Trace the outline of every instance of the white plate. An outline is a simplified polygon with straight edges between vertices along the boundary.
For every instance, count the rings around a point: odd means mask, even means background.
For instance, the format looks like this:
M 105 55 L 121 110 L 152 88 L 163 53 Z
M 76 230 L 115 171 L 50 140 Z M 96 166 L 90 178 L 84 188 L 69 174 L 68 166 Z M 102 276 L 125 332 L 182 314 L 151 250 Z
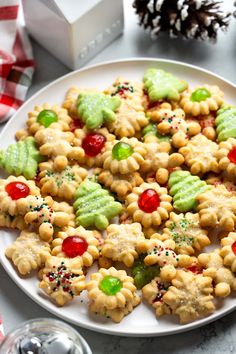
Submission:
M 27 113 L 33 109 L 34 105 L 48 102 L 52 104 L 57 103 L 62 103 L 66 91 L 72 86 L 87 87 L 103 89 L 111 84 L 117 76 L 122 76 L 128 79 L 141 79 L 145 70 L 150 67 L 154 67 L 161 68 L 170 72 L 185 80 L 191 85 L 195 85 L 207 83 L 219 85 L 224 92 L 227 102 L 232 103 L 236 96 L 236 86 L 220 77 L 200 68 L 177 62 L 164 60 L 142 59 L 132 59 L 119 61 L 104 63 L 73 72 L 59 79 L 47 86 L 32 97 L 23 105 L 8 123 L 0 136 L 0 148 L 4 148 L 14 141 L 14 133 L 19 129 L 23 127 L 27 117 Z M 81 298 L 77 298 L 72 302 L 63 308 L 59 308 L 54 304 L 43 294 L 38 289 L 38 282 L 35 276 L 27 278 L 21 278 L 16 272 L 10 261 L 7 260 L 4 254 L 5 248 L 15 239 L 15 233 L 8 230 L 1 230 L 0 245 L 0 260 L 3 266 L 9 275 L 22 290 L 37 303 L 55 315 L 75 324 L 95 331 L 107 333 L 115 335 L 134 336 L 157 336 L 171 334 L 186 331 L 200 326 L 210 322 L 226 314 L 235 309 L 236 305 L 235 299 L 229 297 L 224 301 L 214 314 L 210 316 L 186 325 L 179 325 L 177 319 L 173 316 L 167 316 L 157 320 L 152 308 L 143 303 L 139 306 L 129 315 L 124 318 L 120 324 L 115 324 L 106 319 L 102 319 L 95 315 L 89 315 L 87 310 L 86 301 L 86 293 L 83 294 L 83 303 L 81 303 Z

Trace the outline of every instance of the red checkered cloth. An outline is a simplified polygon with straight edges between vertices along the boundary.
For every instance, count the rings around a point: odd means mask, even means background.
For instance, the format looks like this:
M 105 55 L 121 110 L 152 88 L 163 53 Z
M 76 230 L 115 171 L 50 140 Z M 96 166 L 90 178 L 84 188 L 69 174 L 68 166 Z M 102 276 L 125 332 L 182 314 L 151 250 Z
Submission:
M 10 118 L 23 103 L 28 89 L 31 83 L 34 70 L 34 66 L 32 48 L 25 29 L 19 20 L 19 12 L 20 0 L 0 0 L 0 82 L 0 123 Z

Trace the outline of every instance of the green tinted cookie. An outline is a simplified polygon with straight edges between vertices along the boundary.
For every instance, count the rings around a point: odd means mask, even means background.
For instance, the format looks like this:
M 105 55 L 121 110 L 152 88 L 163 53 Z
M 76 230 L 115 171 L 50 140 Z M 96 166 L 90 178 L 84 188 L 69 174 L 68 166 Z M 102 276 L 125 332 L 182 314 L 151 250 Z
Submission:
M 116 109 L 120 106 L 121 100 L 117 97 L 111 97 L 110 95 L 106 95 L 101 93 L 88 93 L 84 94 L 80 94 L 78 98 L 77 108 L 79 116 L 85 124 L 88 129 L 94 129 L 98 128 L 104 124 L 102 123 L 114 122 L 116 118 L 115 113 Z
M 150 68 L 146 72 L 143 79 L 144 83 L 144 88 L 147 90 L 149 98 L 151 102 L 155 102 L 162 99 L 166 99 L 178 101 L 180 97 L 179 93 L 183 92 L 188 86 L 187 82 L 179 79 L 170 73 L 164 71 L 159 69 Z
M 216 130 L 218 135 L 218 141 L 224 141 L 231 137 L 236 139 L 236 107 L 228 106 L 226 106 L 217 111 L 217 117 L 215 121 L 216 126 L 217 126 Z
M 132 269 L 132 276 L 134 279 L 134 283 L 137 288 L 140 289 L 150 282 L 155 277 L 159 275 L 160 269 L 159 267 L 155 265 L 151 266 L 148 266 L 144 264 L 143 260 L 146 255 L 142 255 L 135 261 L 133 266 Z
M 189 173 L 191 172 L 180 170 L 182 171 L 174 171 L 170 176 L 168 184 L 169 189 L 169 193 L 173 196 L 173 205 L 175 209 L 181 212 L 186 212 L 190 210 L 195 208 L 197 205 L 196 197 L 201 193 L 202 193 L 211 187 L 205 183 L 207 182 L 201 180 L 198 176 L 194 176 Z
M 142 134 L 144 139 L 149 136 L 153 136 L 157 137 L 159 143 L 163 141 L 170 142 L 171 140 L 171 136 L 169 135 L 164 135 L 160 134 L 157 130 L 157 127 L 155 123 L 149 123 L 144 129 L 143 127 Z
M 110 219 L 116 216 L 120 213 L 122 209 L 122 205 L 118 202 L 116 202 L 106 189 L 104 189 L 97 183 L 87 179 L 82 182 L 76 191 L 75 196 L 74 208 L 76 212 L 76 224 L 81 225 L 86 228 L 87 227 L 94 226 L 100 230 L 105 229 L 108 225 Z
M 37 149 L 35 141 L 33 137 L 28 137 L 26 139 L 10 145 L 6 150 L 0 150 L 0 168 L 4 169 L 9 173 L 17 176 L 22 175 L 27 179 L 33 179 L 36 175 L 37 169 L 38 167 L 38 163 L 42 161 L 42 157 Z

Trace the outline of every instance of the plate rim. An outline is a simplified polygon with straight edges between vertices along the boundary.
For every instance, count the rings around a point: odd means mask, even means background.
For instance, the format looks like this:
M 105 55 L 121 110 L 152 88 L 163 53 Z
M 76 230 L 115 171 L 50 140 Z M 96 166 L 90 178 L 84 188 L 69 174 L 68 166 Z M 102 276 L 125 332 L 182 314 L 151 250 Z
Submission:
M 53 308 L 45 303 L 26 290 L 20 280 L 22 279 L 17 274 L 13 274 L 10 269 L 4 261 L 0 253 L 0 262 L 8 275 L 20 289 L 36 303 L 43 308 L 54 315 L 77 326 L 97 332 L 116 336 L 133 337 L 155 337 L 171 335 L 189 331 L 210 323 L 228 314 L 236 309 L 236 303 L 222 312 L 218 313 L 216 312 L 209 316 L 190 323 L 185 325 L 181 325 L 177 328 L 168 330 L 161 332 L 155 332 L 151 331 L 147 333 L 141 331 L 131 332 L 127 332 L 120 329 L 118 331 L 114 330 L 114 326 L 112 329 L 100 328 L 100 324 L 94 323 L 93 325 L 79 322 L 70 318 L 66 315 L 59 312 L 57 307 Z M 195 65 L 180 61 L 161 58 L 143 57 L 131 57 L 127 58 L 123 58 L 115 60 L 109 60 L 90 65 L 87 65 L 79 69 L 70 72 L 54 80 L 36 92 L 26 100 L 22 106 L 18 109 L 5 125 L 0 135 L 0 140 L 11 123 L 21 112 L 30 101 L 33 100 L 44 91 L 61 81 L 62 81 L 71 76 L 77 75 L 78 73 L 104 66 L 114 64 L 136 62 L 151 62 L 155 64 L 162 63 L 178 65 L 199 71 L 219 79 L 236 89 L 236 84 L 225 78 L 207 69 Z

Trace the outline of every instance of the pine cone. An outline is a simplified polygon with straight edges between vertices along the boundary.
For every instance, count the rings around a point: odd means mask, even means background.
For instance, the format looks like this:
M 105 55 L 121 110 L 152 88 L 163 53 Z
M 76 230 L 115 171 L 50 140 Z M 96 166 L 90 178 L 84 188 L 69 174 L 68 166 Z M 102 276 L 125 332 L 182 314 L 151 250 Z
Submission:
M 133 5 L 140 19 L 140 23 L 145 29 L 149 31 L 152 38 L 155 39 L 160 32 L 169 32 L 170 37 L 176 37 L 180 36 L 189 39 L 191 38 L 204 40 L 208 39 L 213 41 L 216 40 L 218 29 L 226 30 L 228 26 L 231 14 L 228 12 L 224 12 L 221 7 L 222 1 L 204 0 L 135 0 Z

